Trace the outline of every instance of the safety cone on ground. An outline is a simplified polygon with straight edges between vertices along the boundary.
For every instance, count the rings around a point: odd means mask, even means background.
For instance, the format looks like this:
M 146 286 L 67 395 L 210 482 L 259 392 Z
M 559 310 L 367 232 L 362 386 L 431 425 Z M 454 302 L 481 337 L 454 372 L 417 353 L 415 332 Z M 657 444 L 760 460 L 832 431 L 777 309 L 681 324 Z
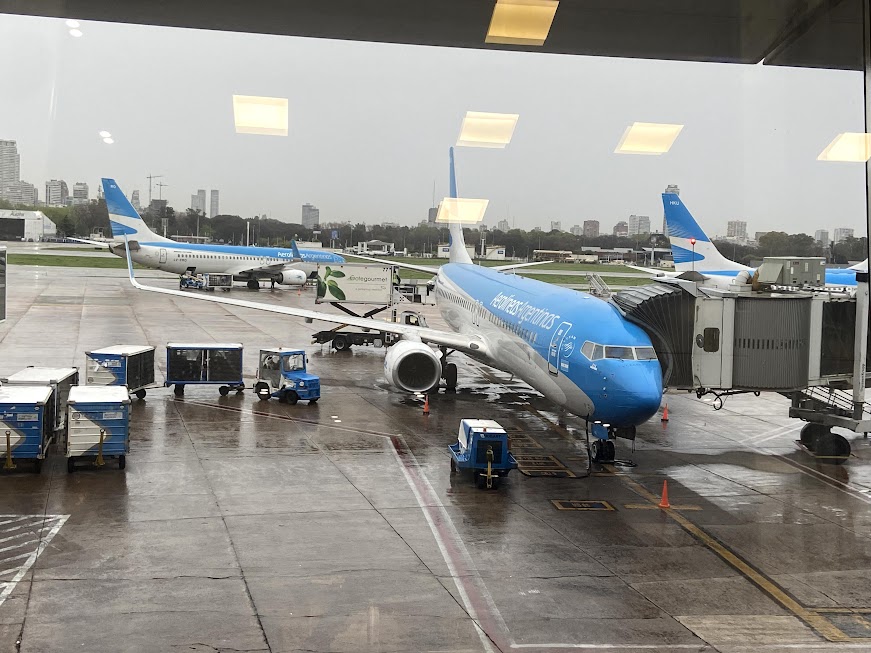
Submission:
M 663 509 L 667 509 L 671 508 L 669 501 L 668 496 L 667 480 L 663 480 L 663 487 L 662 491 L 661 500 L 658 507 Z
M 423 408 L 423 414 L 427 416 L 430 412 L 429 403 L 429 398 L 428 394 L 426 395 L 425 396 L 425 400 Z
M 668 405 L 666 402 L 661 419 L 662 422 L 668 422 L 669 420 L 668 409 Z

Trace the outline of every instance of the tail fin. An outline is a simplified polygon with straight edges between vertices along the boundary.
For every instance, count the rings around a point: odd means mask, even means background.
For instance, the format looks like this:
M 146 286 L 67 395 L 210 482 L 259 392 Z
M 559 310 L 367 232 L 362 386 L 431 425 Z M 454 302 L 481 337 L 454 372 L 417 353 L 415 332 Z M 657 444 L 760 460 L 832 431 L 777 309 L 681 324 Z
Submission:
M 466 248 L 463 232 L 462 224 L 452 222 L 449 226 L 450 241 L 449 242 L 450 247 L 449 258 L 449 263 L 472 264 L 473 262 Z M 449 160 L 450 164 L 449 173 L 450 198 L 458 198 L 454 159 L 454 150 L 452 146 L 449 150 Z
M 294 259 L 299 260 L 303 260 L 299 250 L 295 239 L 291 239 L 291 246 L 292 252 Z
M 101 178 L 113 236 L 117 239 L 125 237 L 134 240 L 159 241 L 167 241 L 168 239 L 153 233 L 120 189 L 114 179 Z
M 676 193 L 663 193 L 662 197 L 671 248 L 676 271 L 681 272 L 692 270 L 700 272 L 713 271 L 750 270 L 751 268 L 725 258 L 717 249 L 690 213 Z

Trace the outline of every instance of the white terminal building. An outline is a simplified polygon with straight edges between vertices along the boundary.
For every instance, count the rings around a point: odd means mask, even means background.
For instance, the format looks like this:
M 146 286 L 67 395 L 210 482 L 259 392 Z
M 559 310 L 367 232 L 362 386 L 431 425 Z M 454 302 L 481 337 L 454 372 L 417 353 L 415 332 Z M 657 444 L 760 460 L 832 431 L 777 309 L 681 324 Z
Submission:
M 31 211 L 9 210 L 0 209 L 0 240 L 11 241 L 28 241 L 37 242 L 50 238 L 55 238 L 57 233 L 55 223 L 40 211 Z

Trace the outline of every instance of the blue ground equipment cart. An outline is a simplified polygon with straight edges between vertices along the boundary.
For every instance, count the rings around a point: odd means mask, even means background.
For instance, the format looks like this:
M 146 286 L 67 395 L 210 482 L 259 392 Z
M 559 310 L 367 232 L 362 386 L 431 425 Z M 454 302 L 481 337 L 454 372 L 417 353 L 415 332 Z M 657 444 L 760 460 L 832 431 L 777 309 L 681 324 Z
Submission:
M 71 388 L 79 384 L 79 374 L 77 368 L 60 368 L 36 367 L 30 366 L 6 378 L 0 379 L 0 383 L 10 386 L 16 385 L 39 386 L 48 386 L 52 388 L 52 396 L 46 409 L 51 415 L 54 422 L 53 429 L 56 434 L 61 435 L 66 429 L 67 400 Z
M 15 460 L 31 460 L 34 464 L 34 472 L 39 473 L 54 435 L 54 417 L 51 404 L 53 389 L 48 386 L 19 386 L 11 385 L 0 387 L 0 435 L 4 461 L 1 467 L 5 469 L 15 469 Z
M 508 436 L 504 429 L 495 420 L 463 419 L 460 425 L 457 442 L 449 446 L 452 473 L 467 469 L 472 470 L 476 485 L 480 488 L 498 488 L 500 479 L 517 467 L 517 462 L 508 449 Z
M 138 345 L 115 345 L 86 353 L 86 379 L 87 385 L 105 386 L 110 385 L 126 386 L 129 392 L 142 400 L 146 395 L 146 388 L 155 385 L 154 347 Z
M 225 397 L 232 389 L 240 393 L 244 388 L 242 361 L 243 346 L 238 343 L 170 343 L 166 345 L 167 361 L 166 386 L 174 385 L 175 396 L 183 396 L 185 386 L 191 384 L 219 385 L 219 393 Z
M 92 459 L 97 466 L 105 465 L 104 458 L 117 458 L 119 469 L 126 469 L 126 456 L 129 451 L 129 421 L 130 397 L 126 389 L 120 386 L 78 386 L 71 389 L 67 405 L 69 427 L 66 442 L 67 472 L 74 473 L 76 460 Z
M 300 400 L 307 400 L 310 404 L 317 402 L 320 397 L 320 378 L 306 371 L 307 359 L 304 350 L 287 348 L 261 349 L 254 391 L 261 400 L 267 400 L 272 396 L 283 402 L 295 404 Z

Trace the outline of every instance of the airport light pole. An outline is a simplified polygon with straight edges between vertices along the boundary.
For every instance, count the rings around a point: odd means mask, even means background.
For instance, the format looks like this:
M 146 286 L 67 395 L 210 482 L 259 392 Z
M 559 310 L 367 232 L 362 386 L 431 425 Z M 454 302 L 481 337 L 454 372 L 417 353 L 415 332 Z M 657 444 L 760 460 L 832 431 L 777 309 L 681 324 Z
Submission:
M 696 243 L 696 239 L 691 237 L 690 241 L 689 241 L 692 247 L 692 253 L 691 257 L 692 263 L 692 270 L 694 273 L 694 265 L 695 261 L 694 248 Z

